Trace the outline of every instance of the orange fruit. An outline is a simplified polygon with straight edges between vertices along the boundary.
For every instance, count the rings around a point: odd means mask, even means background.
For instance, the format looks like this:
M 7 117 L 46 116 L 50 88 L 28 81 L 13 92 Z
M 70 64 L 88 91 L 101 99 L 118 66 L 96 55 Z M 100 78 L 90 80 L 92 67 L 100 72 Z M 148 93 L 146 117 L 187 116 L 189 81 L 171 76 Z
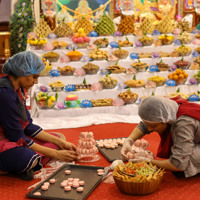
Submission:
M 177 75 L 173 75 L 173 80 L 176 80 L 174 81 L 178 80 L 178 76 Z
M 175 70 L 172 74 L 173 76 L 176 75 L 176 71 Z
M 172 74 L 169 74 L 168 77 L 168 79 L 173 79 L 173 78 Z
M 179 69 L 177 69 L 175 70 L 177 75 L 179 75 L 181 72 L 181 70 Z
M 178 78 L 181 79 L 185 78 L 184 77 L 184 75 L 183 74 L 179 74 Z
M 187 78 L 188 76 L 188 74 L 186 72 L 184 75 L 184 78 Z

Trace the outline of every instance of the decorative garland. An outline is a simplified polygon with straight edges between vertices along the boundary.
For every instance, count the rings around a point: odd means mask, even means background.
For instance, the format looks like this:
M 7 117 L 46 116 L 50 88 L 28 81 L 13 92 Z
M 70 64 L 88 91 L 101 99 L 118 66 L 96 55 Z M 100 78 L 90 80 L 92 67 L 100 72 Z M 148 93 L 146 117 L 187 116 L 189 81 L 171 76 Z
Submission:
M 27 35 L 33 28 L 34 18 L 32 12 L 32 1 L 28 0 L 19 0 L 17 3 L 14 14 L 11 17 L 10 24 L 9 22 L 10 33 L 11 31 L 10 40 L 10 44 L 11 54 L 13 55 L 19 52 L 24 51 L 26 50 L 27 40 Z
M 75 16 L 73 17 L 74 19 L 81 18 L 85 18 L 94 13 L 100 10 L 104 11 L 107 6 L 112 0 L 108 0 L 104 5 L 102 5 L 98 8 L 86 14 L 78 13 L 75 11 L 67 7 L 62 4 L 57 0 L 56 1 L 58 5 L 59 3 L 59 5 L 61 8 L 65 13 L 66 14 L 67 14 L 66 10 L 70 11 L 78 15 L 79 16 Z M 93 19 L 96 17 L 90 17 Z

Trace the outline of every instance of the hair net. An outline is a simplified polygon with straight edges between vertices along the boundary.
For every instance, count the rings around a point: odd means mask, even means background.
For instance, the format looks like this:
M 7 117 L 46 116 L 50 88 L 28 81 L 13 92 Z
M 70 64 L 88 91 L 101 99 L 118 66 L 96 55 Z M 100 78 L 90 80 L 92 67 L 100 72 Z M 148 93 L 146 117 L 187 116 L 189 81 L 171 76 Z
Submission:
M 40 57 L 33 53 L 29 51 L 25 51 L 17 54 L 16 54 L 7 60 L 2 69 L 2 71 L 4 74 L 8 74 L 11 72 L 17 76 L 26 76 L 34 74 L 40 74 L 43 70 L 45 66 L 43 62 L 40 58 Z
M 176 117 L 178 109 L 178 104 L 174 101 L 164 97 L 160 97 L 152 96 L 144 99 L 139 107 L 138 113 L 142 120 L 149 122 L 154 122 L 173 123 L 176 119 Z

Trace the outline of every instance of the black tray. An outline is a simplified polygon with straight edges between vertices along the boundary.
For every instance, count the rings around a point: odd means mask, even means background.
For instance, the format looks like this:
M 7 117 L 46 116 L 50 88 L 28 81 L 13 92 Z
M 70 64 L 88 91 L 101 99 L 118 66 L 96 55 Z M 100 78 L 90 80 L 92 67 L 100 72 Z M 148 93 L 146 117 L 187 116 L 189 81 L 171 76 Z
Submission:
M 114 149 L 110 149 L 103 147 L 99 147 L 96 143 L 96 145 L 100 152 L 109 162 L 113 162 L 115 160 L 120 159 L 121 161 L 121 151 L 122 145 L 118 145 L 118 147 Z M 117 138 L 108 138 L 111 139 L 119 139 Z M 98 141 L 100 140 L 95 140 Z M 105 140 L 104 138 L 103 140 Z
M 26 195 L 28 197 L 41 199 L 62 200 L 83 200 L 95 189 L 97 185 L 101 182 L 102 176 L 98 176 L 97 169 L 104 169 L 104 167 L 92 166 L 75 165 L 65 164 L 57 170 L 55 172 L 42 182 L 34 189 Z M 74 178 L 79 178 L 85 182 L 85 185 L 83 186 L 84 190 L 83 192 L 78 192 L 72 187 L 71 191 L 64 191 L 64 187 L 61 187 L 61 182 L 71 177 Z M 48 182 L 51 178 L 55 178 L 56 182 L 54 184 L 50 184 L 49 189 L 46 191 L 41 190 L 41 186 L 42 186 L 44 182 Z M 71 174 L 67 175 L 63 172 L 67 169 L 71 170 Z M 34 195 L 35 192 L 40 192 L 41 196 Z

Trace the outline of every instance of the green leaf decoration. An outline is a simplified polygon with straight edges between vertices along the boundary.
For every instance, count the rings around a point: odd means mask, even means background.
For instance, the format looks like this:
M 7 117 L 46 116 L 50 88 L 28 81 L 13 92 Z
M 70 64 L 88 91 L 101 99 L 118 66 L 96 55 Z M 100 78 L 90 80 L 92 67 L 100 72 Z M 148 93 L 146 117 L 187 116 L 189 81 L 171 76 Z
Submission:
M 154 90 L 151 95 L 151 96 L 155 96 Z
M 197 91 L 197 94 L 200 94 L 200 91 Z
M 148 35 L 146 34 L 148 33 L 143 33 L 144 36 Z
M 179 87 L 176 91 L 178 94 L 180 92 L 180 88 Z
M 78 99 L 77 98 L 76 102 L 79 106 L 81 103 L 82 102 Z
M 129 93 L 131 90 L 130 86 L 127 90 Z
M 121 46 L 119 45 L 118 49 L 119 47 L 119 50 L 121 50 Z
M 56 102 L 58 98 L 58 93 L 56 91 L 55 96 Z
M 185 45 L 183 44 L 180 46 L 185 47 Z
M 39 101 L 36 95 L 35 98 L 36 102 L 38 102 Z
M 100 44 L 98 44 L 97 47 L 97 49 L 100 49 Z
M 198 71 L 198 77 L 200 77 L 200 71 Z
M 138 63 L 141 63 L 140 59 L 138 59 Z
M 184 59 L 183 55 L 181 61 L 185 60 Z
M 86 79 L 84 77 L 83 82 L 83 84 L 86 85 Z
M 161 58 L 160 63 L 163 63 L 163 60 Z
M 136 80 L 136 76 L 134 74 L 133 80 Z
M 46 15 L 41 15 L 40 18 L 44 18 L 45 16 Z
M 109 75 L 109 73 L 106 73 L 106 77 L 110 76 Z
M 116 65 L 118 65 L 118 59 L 115 64 Z
M 66 103 L 67 107 L 70 107 L 71 103 L 72 102 L 68 101 Z
M 129 43 L 129 40 L 126 36 L 126 39 Z
M 48 101 L 51 97 L 52 96 L 48 96 L 46 100 L 45 101 L 46 106 L 48 102 Z

